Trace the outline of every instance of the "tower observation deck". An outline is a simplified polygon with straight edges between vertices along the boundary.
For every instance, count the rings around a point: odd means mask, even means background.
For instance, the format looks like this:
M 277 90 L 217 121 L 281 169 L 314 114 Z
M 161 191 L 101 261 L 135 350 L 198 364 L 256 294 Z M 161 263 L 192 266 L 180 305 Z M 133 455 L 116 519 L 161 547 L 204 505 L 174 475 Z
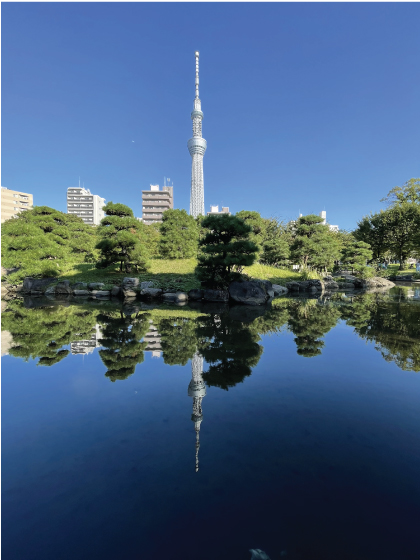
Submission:
M 187 143 L 189 152 L 192 158 L 191 188 L 190 203 L 190 213 L 194 218 L 201 214 L 204 216 L 204 188 L 203 165 L 203 159 L 207 144 L 206 140 L 202 136 L 202 125 L 203 113 L 201 110 L 201 101 L 199 98 L 199 53 L 197 50 L 195 53 L 196 68 L 195 79 L 195 91 L 194 108 L 191 114 L 191 118 L 193 122 L 193 136 Z

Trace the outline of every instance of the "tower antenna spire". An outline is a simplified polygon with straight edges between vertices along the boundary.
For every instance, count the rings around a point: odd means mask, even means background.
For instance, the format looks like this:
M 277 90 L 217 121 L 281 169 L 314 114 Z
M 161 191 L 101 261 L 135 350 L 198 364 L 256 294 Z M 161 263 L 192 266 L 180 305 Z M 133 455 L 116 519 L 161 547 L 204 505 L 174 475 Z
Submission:
M 198 99 L 199 97 L 199 51 L 195 51 L 196 70 L 195 77 L 195 98 Z
M 203 113 L 201 110 L 201 101 L 199 98 L 199 51 L 195 51 L 195 92 L 194 107 L 191 116 L 193 123 L 193 137 L 189 139 L 187 144 L 192 160 L 191 187 L 190 206 L 190 214 L 195 218 L 200 215 L 204 215 L 204 188 L 203 165 L 203 157 L 206 150 L 207 144 L 206 140 L 202 136 L 202 125 Z

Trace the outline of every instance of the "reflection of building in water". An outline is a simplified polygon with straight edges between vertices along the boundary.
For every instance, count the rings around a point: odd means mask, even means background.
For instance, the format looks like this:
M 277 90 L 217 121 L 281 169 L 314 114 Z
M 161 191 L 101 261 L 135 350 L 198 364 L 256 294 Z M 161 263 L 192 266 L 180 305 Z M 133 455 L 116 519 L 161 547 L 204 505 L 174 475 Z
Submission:
M 100 347 L 99 339 L 102 337 L 101 333 L 100 328 L 97 323 L 92 330 L 92 334 L 90 340 L 82 340 L 71 342 L 71 354 L 88 354 L 93 352 L 95 348 Z
M 199 442 L 199 438 L 200 426 L 203 418 L 202 411 L 202 400 L 206 393 L 206 388 L 202 377 L 203 369 L 203 357 L 196 353 L 195 353 L 192 359 L 192 378 L 188 387 L 188 396 L 193 397 L 193 411 L 191 419 L 195 422 L 196 442 L 195 446 L 196 450 L 196 465 L 195 469 L 198 473 L 199 467 L 198 453 L 200 445 Z
M 14 345 L 13 342 L 13 337 L 9 331 L 2 330 L 1 333 L 1 356 L 8 355 L 10 348 Z
M 146 352 L 151 352 L 153 357 L 160 358 L 162 351 L 161 342 L 161 338 L 157 329 L 153 324 L 153 323 L 150 319 L 150 326 L 148 331 L 144 337 L 144 341 L 147 345 L 145 349 Z

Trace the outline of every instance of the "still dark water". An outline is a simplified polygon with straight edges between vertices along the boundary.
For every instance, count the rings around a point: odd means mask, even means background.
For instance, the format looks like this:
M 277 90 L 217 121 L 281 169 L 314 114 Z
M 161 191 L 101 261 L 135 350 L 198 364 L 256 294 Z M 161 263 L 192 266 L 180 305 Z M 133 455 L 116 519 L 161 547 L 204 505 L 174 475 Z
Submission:
M 262 549 L 271 560 L 419 560 L 420 551 L 420 289 L 411 287 L 392 290 L 389 294 L 367 294 L 349 298 L 339 295 L 330 300 L 280 299 L 260 317 L 258 309 L 210 307 L 143 309 L 102 304 L 57 306 L 37 300 L 10 302 L 2 317 L 3 340 L 2 379 L 2 551 L 4 560 L 124 559 L 243 560 L 251 558 L 250 549 Z

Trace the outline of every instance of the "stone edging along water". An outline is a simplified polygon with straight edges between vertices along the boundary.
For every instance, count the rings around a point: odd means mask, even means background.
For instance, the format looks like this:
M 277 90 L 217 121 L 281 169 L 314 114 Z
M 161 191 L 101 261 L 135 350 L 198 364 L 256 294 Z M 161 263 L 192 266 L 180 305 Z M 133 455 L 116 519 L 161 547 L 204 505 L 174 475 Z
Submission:
M 72 284 L 67 280 L 57 282 L 56 278 L 35 279 L 27 276 L 21 286 L 5 286 L 6 292 L 6 298 L 26 296 L 70 297 L 80 300 L 118 298 L 128 300 L 160 301 L 164 302 L 181 304 L 190 301 L 218 302 L 225 303 L 229 301 L 246 305 L 263 305 L 272 298 L 283 295 L 289 292 L 293 295 L 307 293 L 312 294 L 338 290 L 342 291 L 361 290 L 376 288 L 390 288 L 396 285 L 387 279 L 376 277 L 365 280 L 359 279 L 351 275 L 343 275 L 339 277 L 327 276 L 320 280 L 295 281 L 289 282 L 284 286 L 273 284 L 269 281 L 256 279 L 239 282 L 232 282 L 226 290 L 208 289 L 192 289 L 188 293 L 180 291 L 171 291 L 155 287 L 153 281 L 140 282 L 138 278 L 132 277 L 125 277 L 120 286 L 116 285 L 110 290 L 105 289 L 105 284 L 100 282 L 86 283 L 80 282 Z

